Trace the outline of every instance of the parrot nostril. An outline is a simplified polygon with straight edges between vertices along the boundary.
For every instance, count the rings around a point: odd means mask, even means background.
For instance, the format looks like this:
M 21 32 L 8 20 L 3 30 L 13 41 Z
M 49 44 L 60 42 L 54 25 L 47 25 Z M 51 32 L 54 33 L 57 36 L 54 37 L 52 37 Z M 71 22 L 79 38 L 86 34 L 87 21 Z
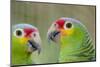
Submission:
M 58 24 L 54 24 L 55 28 L 59 27 L 58 26 Z
M 33 36 L 35 37 L 36 35 L 34 32 Z
M 56 24 L 53 25 L 56 27 Z

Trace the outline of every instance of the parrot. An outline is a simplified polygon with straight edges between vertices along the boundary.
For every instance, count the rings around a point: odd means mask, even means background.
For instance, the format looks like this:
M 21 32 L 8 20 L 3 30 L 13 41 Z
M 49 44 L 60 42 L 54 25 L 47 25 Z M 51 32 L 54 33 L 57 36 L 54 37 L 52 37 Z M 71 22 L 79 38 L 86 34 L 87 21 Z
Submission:
M 33 52 L 34 54 L 34 52 L 39 55 L 41 51 L 41 40 L 40 35 L 38 29 L 34 26 L 30 24 L 27 24 L 23 23 L 21 24 L 17 24 L 12 26 L 12 44 L 11 48 L 12 52 L 12 60 L 11 58 L 12 62 L 12 65 L 20 65 L 33 64 L 34 63 L 33 60 L 35 59 L 31 58 L 32 53 L 34 56 Z
M 47 39 L 52 42 L 57 44 L 61 44 L 59 46 L 60 51 L 59 52 L 59 56 L 58 63 L 69 62 L 80 62 L 84 61 L 82 62 L 89 61 L 95 61 L 95 45 L 93 43 L 92 38 L 85 25 L 80 21 L 76 19 L 72 18 L 64 17 L 62 17 L 58 19 L 53 22 L 48 30 L 47 35 Z

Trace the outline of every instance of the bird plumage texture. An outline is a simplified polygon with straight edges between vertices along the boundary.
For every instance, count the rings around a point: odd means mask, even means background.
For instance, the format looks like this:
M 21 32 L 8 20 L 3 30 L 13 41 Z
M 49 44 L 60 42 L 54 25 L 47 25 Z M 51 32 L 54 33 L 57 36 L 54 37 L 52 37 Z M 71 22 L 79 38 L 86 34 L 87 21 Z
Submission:
M 41 41 L 38 29 L 36 27 L 29 24 L 17 24 L 13 26 L 12 27 L 12 64 L 15 65 L 22 65 L 29 64 L 33 64 L 33 60 L 35 59 L 31 58 L 32 53 L 36 52 L 39 56 L 41 49 Z
M 86 27 L 84 26 L 86 25 L 81 24 L 83 23 L 78 20 L 72 18 L 68 18 L 64 17 L 62 18 L 57 19 L 59 20 L 54 21 L 50 28 L 49 29 L 47 35 L 48 39 L 53 41 L 54 42 L 58 44 L 59 42 L 60 46 L 59 61 L 60 62 L 73 62 L 86 61 L 90 61 L 95 60 L 95 46 L 92 41 L 92 39 Z

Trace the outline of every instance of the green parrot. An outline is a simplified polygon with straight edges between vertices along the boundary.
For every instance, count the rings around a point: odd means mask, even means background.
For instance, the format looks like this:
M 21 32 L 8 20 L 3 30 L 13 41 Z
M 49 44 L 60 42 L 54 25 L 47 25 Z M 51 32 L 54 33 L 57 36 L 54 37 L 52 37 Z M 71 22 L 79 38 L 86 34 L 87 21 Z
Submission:
M 92 41 L 92 39 L 88 31 L 84 25 L 78 20 L 71 18 L 62 17 L 55 21 L 53 23 L 48 30 L 47 35 L 48 40 L 58 44 L 60 44 L 59 60 L 57 61 L 62 62 L 74 62 L 89 61 L 95 61 L 95 47 Z
M 30 56 L 35 54 L 32 53 L 34 53 L 38 55 L 40 54 L 41 50 L 41 40 L 38 29 L 35 27 L 29 24 L 17 24 L 13 26 L 12 27 L 12 48 L 11 46 L 12 50 L 11 48 L 12 52 L 12 65 L 23 65 L 27 64 L 31 64 L 35 63 L 32 61 L 35 59 Z

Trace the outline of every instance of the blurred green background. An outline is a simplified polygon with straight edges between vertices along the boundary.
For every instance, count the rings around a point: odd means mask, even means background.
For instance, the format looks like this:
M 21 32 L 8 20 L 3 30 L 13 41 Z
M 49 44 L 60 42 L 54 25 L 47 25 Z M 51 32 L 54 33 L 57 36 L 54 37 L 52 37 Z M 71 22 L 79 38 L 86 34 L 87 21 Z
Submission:
M 96 11 L 95 6 L 88 6 L 76 5 L 62 4 L 46 3 L 29 2 L 24 2 L 16 1 L 11 0 L 12 4 L 11 2 L 11 24 L 14 25 L 20 23 L 26 23 L 31 24 L 38 28 L 40 32 L 40 34 L 42 41 L 42 48 L 43 48 L 41 53 L 40 56 L 34 56 L 34 62 L 39 62 L 40 64 L 45 63 L 56 63 L 58 59 L 59 53 L 59 45 L 52 43 L 48 44 L 47 38 L 46 37 L 48 29 L 51 25 L 53 21 L 54 21 L 59 18 L 64 17 L 69 17 L 74 18 L 79 20 L 86 26 L 92 37 L 94 45 L 95 43 L 95 25 L 96 21 L 95 14 Z

